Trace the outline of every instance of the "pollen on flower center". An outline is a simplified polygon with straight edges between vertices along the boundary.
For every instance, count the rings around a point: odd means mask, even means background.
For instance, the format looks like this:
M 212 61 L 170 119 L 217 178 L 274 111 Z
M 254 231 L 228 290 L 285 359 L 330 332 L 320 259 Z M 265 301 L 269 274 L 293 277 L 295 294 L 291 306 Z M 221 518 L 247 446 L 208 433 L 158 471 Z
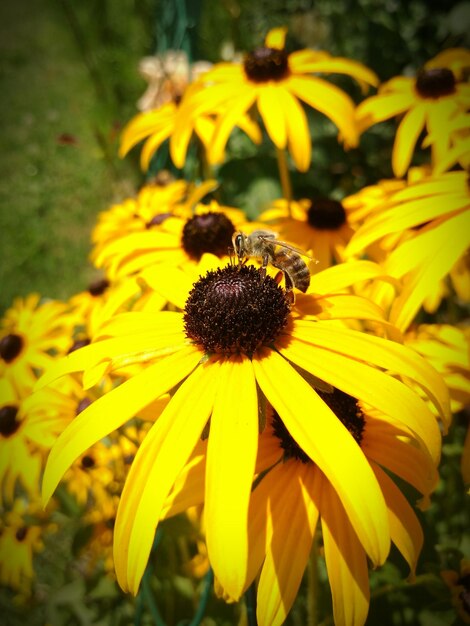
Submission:
M 365 425 L 365 420 L 362 412 L 355 398 L 335 388 L 331 393 L 326 392 L 316 389 L 317 393 L 348 430 L 357 443 L 360 445 Z M 275 436 L 279 439 L 281 448 L 284 450 L 284 457 L 286 460 L 291 459 L 295 459 L 303 463 L 307 463 L 312 462 L 310 458 L 300 447 L 292 437 L 276 411 L 274 411 L 272 424 Z M 312 423 L 314 423 L 314 416 L 312 416 Z
M 279 81 L 286 77 L 289 72 L 288 57 L 287 53 L 283 50 L 266 47 L 260 47 L 247 55 L 244 61 L 244 67 L 247 77 L 254 82 L 266 82 L 270 80 Z
M 23 347 L 24 342 L 21 336 L 14 334 L 10 334 L 3 337 L 0 341 L 0 355 L 5 362 L 9 363 L 13 361 L 20 353 Z
M 307 220 L 310 226 L 320 230 L 337 230 L 346 223 L 347 218 L 345 210 L 341 202 L 336 200 L 324 197 L 319 197 L 311 199 L 311 205 L 307 213 Z
M 0 410 L 0 435 L 6 438 L 14 434 L 18 430 L 20 423 L 17 419 L 18 409 L 16 406 L 10 405 L 5 405 Z
M 187 221 L 183 229 L 182 242 L 185 251 L 194 259 L 199 260 L 204 253 L 211 253 L 219 257 L 226 255 L 231 246 L 232 236 L 235 231 L 235 228 L 231 221 L 223 213 L 213 212 L 206 213 L 194 216 Z
M 415 86 L 420 96 L 424 98 L 436 99 L 442 96 L 453 94 L 455 91 L 456 81 L 453 72 L 447 68 L 430 68 L 428 69 L 421 69 L 417 74 Z
M 230 266 L 210 272 L 196 282 L 186 302 L 184 317 L 186 336 L 202 346 L 206 352 L 226 354 L 241 353 L 251 356 L 258 347 L 268 345 L 274 341 L 286 324 L 290 310 L 290 303 L 285 292 L 272 277 L 261 275 L 260 271 L 252 266 Z

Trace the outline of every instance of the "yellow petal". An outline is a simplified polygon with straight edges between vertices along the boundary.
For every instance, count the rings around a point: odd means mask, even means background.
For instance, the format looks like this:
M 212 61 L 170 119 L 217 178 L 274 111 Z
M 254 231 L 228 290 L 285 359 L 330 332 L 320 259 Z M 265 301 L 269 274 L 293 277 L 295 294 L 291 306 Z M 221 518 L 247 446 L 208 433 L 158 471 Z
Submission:
M 359 282 L 384 277 L 384 270 L 377 264 L 371 261 L 365 260 L 356 260 L 343 263 L 327 268 L 320 272 L 314 274 L 311 279 L 311 286 L 310 291 L 316 294 L 330 294 L 335 293 Z
M 270 30 L 266 36 L 265 41 L 265 46 L 270 48 L 282 50 L 285 46 L 285 41 L 286 35 L 288 30 L 287 27 L 278 27 Z
M 364 452 L 368 458 L 373 460 L 410 484 L 422 494 L 427 497 L 436 487 L 439 478 L 435 463 L 425 449 L 419 448 L 411 441 L 400 439 L 396 436 L 391 426 L 386 423 L 382 425 L 371 419 L 367 421 L 367 425 L 361 445 Z
M 462 212 L 441 224 L 435 229 L 422 233 L 412 241 L 406 242 L 399 247 L 388 259 L 387 264 L 390 268 L 391 273 L 395 272 L 394 266 L 406 263 L 411 248 L 413 255 L 419 255 L 418 244 L 425 254 L 426 248 L 429 252 L 426 261 L 407 278 L 403 289 L 394 302 L 390 314 L 390 321 L 403 331 L 408 328 L 428 294 L 433 292 L 436 283 L 449 273 L 454 265 L 467 249 L 470 243 L 469 216 L 468 212 Z
M 378 466 L 372 463 L 371 465 L 384 494 L 389 512 L 390 526 L 392 540 L 409 565 L 411 577 L 414 577 L 416 566 L 423 544 L 423 531 L 416 515 L 406 499 L 402 493 L 388 475 Z
M 374 86 L 378 86 L 379 80 L 376 74 L 371 70 L 361 63 L 347 58 L 339 57 L 319 58 L 314 54 L 301 56 L 294 52 L 289 57 L 289 65 L 294 72 L 301 73 L 311 72 L 320 73 L 335 73 L 344 74 L 352 77 L 361 83 Z
M 239 599 L 245 586 L 248 566 L 248 541 L 247 528 L 249 503 L 256 462 L 258 431 L 258 402 L 255 379 L 251 361 L 245 357 L 232 357 L 219 364 L 218 386 L 211 418 L 207 457 L 206 494 L 204 514 L 208 555 L 216 577 L 232 599 Z
M 287 135 L 286 118 L 283 106 L 282 97 L 283 88 L 268 83 L 260 88 L 258 98 L 258 108 L 268 134 L 275 145 L 280 149 L 284 149 L 287 141 Z
M 338 492 L 361 542 L 374 563 L 383 563 L 388 553 L 390 539 L 388 529 L 388 520 L 384 500 L 369 465 L 360 448 L 345 427 L 314 390 L 280 354 L 265 350 L 253 361 L 257 382 L 268 400 L 279 414 L 290 434 L 303 450 L 323 471 Z
M 178 476 L 169 495 L 166 500 L 161 515 L 162 518 L 168 518 L 183 512 L 192 507 L 203 504 L 204 500 L 206 462 L 206 450 L 207 446 L 206 441 L 199 441 L 189 460 Z
M 450 412 L 448 394 L 445 382 L 440 374 L 423 358 L 412 349 L 392 341 L 357 331 L 346 329 L 333 329 L 324 327 L 320 324 L 313 325 L 299 320 L 295 322 L 293 335 L 322 347 L 348 354 L 369 364 L 383 368 L 392 374 L 399 375 L 410 379 L 417 383 L 430 398 L 443 418 L 447 418 Z
M 284 111 L 287 129 L 287 134 L 288 146 L 296 167 L 300 172 L 306 172 L 310 166 L 311 160 L 311 141 L 307 118 L 304 110 L 300 103 L 286 89 L 280 90 L 282 106 Z
M 119 152 L 119 156 L 122 158 L 128 153 L 131 148 L 144 139 L 155 132 L 159 132 L 162 127 L 166 127 L 169 121 L 174 117 L 175 111 L 175 106 L 172 102 L 164 105 L 159 109 L 138 114 L 125 126 L 122 132 Z
M 164 141 L 170 137 L 174 128 L 174 124 L 168 124 L 166 127 L 157 132 L 153 133 L 151 137 L 145 142 L 140 155 L 140 163 L 142 170 L 147 171 L 150 165 L 150 161 L 155 153 Z
M 407 386 L 391 376 L 356 360 L 336 353 L 329 349 L 325 349 L 311 343 L 305 344 L 292 340 L 288 346 L 279 348 L 281 354 L 315 376 L 392 417 L 412 430 L 428 449 L 437 464 L 440 457 L 441 436 L 437 421 L 421 398 Z M 341 330 L 337 328 L 329 330 Z
M 236 99 L 230 105 L 226 112 L 221 113 L 219 117 L 214 131 L 213 142 L 209 154 L 210 162 L 218 163 L 221 159 L 228 139 L 233 129 L 246 111 L 250 108 L 254 101 L 257 94 L 256 90 L 250 87 L 244 89 L 242 88 Z
M 400 114 L 409 108 L 413 102 L 413 98 L 411 94 L 394 93 L 386 95 L 382 94 L 370 97 L 360 103 L 356 110 L 355 114 L 360 134 L 373 125 Z
M 184 309 L 186 301 L 193 284 L 193 282 L 185 272 L 170 263 L 161 263 L 146 268 L 140 273 L 140 277 L 153 289 L 163 296 L 167 300 L 181 309 Z
M 259 626 L 279 626 L 284 623 L 297 594 L 309 556 L 318 517 L 317 503 L 319 499 L 319 493 L 314 488 L 313 481 L 314 477 L 313 466 L 307 465 L 297 462 L 289 462 L 276 468 L 280 483 L 273 487 L 272 495 L 268 503 L 268 513 L 273 534 L 267 545 L 267 551 L 258 586 L 257 605 L 257 615 Z
M 156 527 L 164 509 L 165 501 L 174 483 L 192 452 L 210 415 L 214 396 L 217 365 L 211 361 L 196 369 L 179 388 L 157 421 L 146 436 L 137 453 L 132 465 L 123 490 L 117 514 L 114 536 L 114 556 L 117 578 L 122 589 L 136 594 L 145 569 L 153 541 Z
M 395 140 L 392 152 L 392 168 L 394 173 L 397 178 L 404 176 L 409 166 L 417 140 L 425 125 L 427 108 L 425 104 L 418 104 L 407 112 L 401 122 L 396 133 Z
M 148 367 L 140 373 L 111 391 L 94 402 L 74 419 L 57 440 L 50 453 L 44 475 L 42 490 L 44 504 L 48 501 L 65 472 L 77 457 L 99 440 L 118 428 L 129 419 L 133 417 L 144 407 L 178 383 L 194 368 L 201 358 L 201 353 L 193 347 L 182 348 L 177 354 L 163 359 Z
M 288 80 L 288 88 L 299 98 L 328 117 L 338 128 L 346 143 L 351 147 L 357 146 L 358 141 L 358 136 L 354 116 L 354 104 L 350 97 L 337 87 L 317 77 L 301 77 L 291 76 Z
M 326 564 L 333 602 L 333 608 L 334 622 L 336 626 L 362 626 L 366 621 L 370 598 L 368 572 L 366 557 L 364 550 L 350 523 L 338 496 L 326 479 L 322 477 L 320 489 L 322 494 L 321 505 L 321 520 Z

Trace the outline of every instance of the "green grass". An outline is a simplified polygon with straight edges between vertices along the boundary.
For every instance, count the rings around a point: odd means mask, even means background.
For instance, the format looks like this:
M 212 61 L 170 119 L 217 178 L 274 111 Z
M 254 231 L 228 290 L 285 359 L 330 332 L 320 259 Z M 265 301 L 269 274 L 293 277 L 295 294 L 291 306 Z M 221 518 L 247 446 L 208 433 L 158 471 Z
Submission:
M 121 161 L 116 157 L 118 129 L 135 113 L 134 102 L 146 85 L 136 73 L 138 58 L 149 51 L 149 39 L 143 20 L 135 13 L 127 28 L 124 23 L 131 13 L 121 2 L 122 15 L 96 15 L 98 5 L 38 0 L 1 3 L 0 15 L 1 67 L 0 71 L 2 95 L 0 110 L 3 128 L 1 141 L 0 218 L 0 309 L 5 310 L 15 296 L 37 291 L 47 297 L 63 299 L 86 287 L 95 272 L 87 260 L 90 249 L 90 232 L 98 212 L 135 191 L 141 176 L 134 160 Z M 112 69 L 119 61 L 124 75 L 129 74 L 124 95 L 116 89 Z M 119 29 L 126 30 L 133 38 L 125 49 L 119 37 Z M 73 143 L 64 143 L 67 136 Z

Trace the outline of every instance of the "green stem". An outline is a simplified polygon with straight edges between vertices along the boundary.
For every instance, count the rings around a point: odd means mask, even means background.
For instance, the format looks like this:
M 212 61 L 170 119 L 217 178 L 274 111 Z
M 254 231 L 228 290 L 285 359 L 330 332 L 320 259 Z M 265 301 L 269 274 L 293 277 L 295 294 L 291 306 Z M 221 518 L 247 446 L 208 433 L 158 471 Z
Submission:
M 199 626 L 204 618 L 208 600 L 211 592 L 214 579 L 214 575 L 211 567 L 205 577 L 204 585 L 199 602 L 196 613 L 188 626 Z
M 285 149 L 280 149 L 276 147 L 276 151 L 279 173 L 283 196 L 287 200 L 288 206 L 289 216 L 291 216 L 291 208 L 290 204 L 292 199 L 292 187 L 290 178 L 290 174 L 288 169 L 286 153 Z
M 307 567 L 307 582 L 308 586 L 307 599 L 307 622 L 308 626 L 316 626 L 318 623 L 318 594 L 319 590 L 318 571 L 318 547 L 315 533 L 313 540 L 312 547 Z

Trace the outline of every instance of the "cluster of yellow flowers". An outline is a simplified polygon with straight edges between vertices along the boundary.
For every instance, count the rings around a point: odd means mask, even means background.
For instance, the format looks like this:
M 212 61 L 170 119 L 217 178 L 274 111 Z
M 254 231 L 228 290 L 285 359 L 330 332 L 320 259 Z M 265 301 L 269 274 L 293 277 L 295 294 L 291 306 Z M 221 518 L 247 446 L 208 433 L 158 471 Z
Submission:
M 64 487 L 86 511 L 96 531 L 87 549 L 102 554 L 122 589 L 137 594 L 160 521 L 188 510 L 204 531 L 205 544 L 199 550 L 214 572 L 218 593 L 233 603 L 255 582 L 259 626 L 282 625 L 295 600 L 311 553 L 321 544 L 331 590 L 335 624 L 365 624 L 370 602 L 368 564 L 383 565 L 394 543 L 414 574 L 424 538 L 415 510 L 390 476 L 401 478 L 421 494 L 420 507 L 425 508 L 437 484 L 442 440 L 454 414 L 470 403 L 470 332 L 462 317 L 447 324 L 418 324 L 422 310 L 431 314 L 450 299 L 464 307 L 470 302 L 470 197 L 468 179 L 470 156 L 468 124 L 470 51 L 449 49 L 428 62 L 415 77 L 394 77 L 356 107 L 349 95 L 317 74 L 340 73 L 356 79 L 364 90 L 380 83 L 374 73 L 360 63 L 313 50 L 285 51 L 286 29 L 276 29 L 241 62 L 216 64 L 191 83 L 181 84 L 155 108 L 138 114 L 122 131 L 121 156 L 142 141 L 141 163 L 144 169 L 166 139 L 174 165 L 183 167 L 190 139 L 199 143 L 207 165 L 215 169 L 224 161 L 229 138 L 236 126 L 257 144 L 265 132 L 276 148 L 283 194 L 252 221 L 241 210 L 218 203 L 216 173 L 197 185 L 161 172 L 134 196 L 102 213 L 93 232 L 91 259 L 104 278 L 65 303 L 19 298 L 5 316 L 0 331 L 0 475 L 4 513 L 0 538 L 0 581 L 15 586 L 32 578 L 31 556 L 58 503 L 53 494 Z M 305 104 L 327 116 L 336 125 L 342 143 L 353 148 L 370 125 L 401 115 L 391 159 L 396 179 L 379 181 L 344 199 L 293 197 L 288 164 L 305 173 L 311 165 L 311 141 Z M 424 130 L 423 148 L 432 148 L 426 166 L 410 167 L 417 142 Z M 461 460 L 465 483 L 470 482 L 470 438 Z M 43 505 L 51 501 L 44 513 L 38 501 L 41 480 Z

